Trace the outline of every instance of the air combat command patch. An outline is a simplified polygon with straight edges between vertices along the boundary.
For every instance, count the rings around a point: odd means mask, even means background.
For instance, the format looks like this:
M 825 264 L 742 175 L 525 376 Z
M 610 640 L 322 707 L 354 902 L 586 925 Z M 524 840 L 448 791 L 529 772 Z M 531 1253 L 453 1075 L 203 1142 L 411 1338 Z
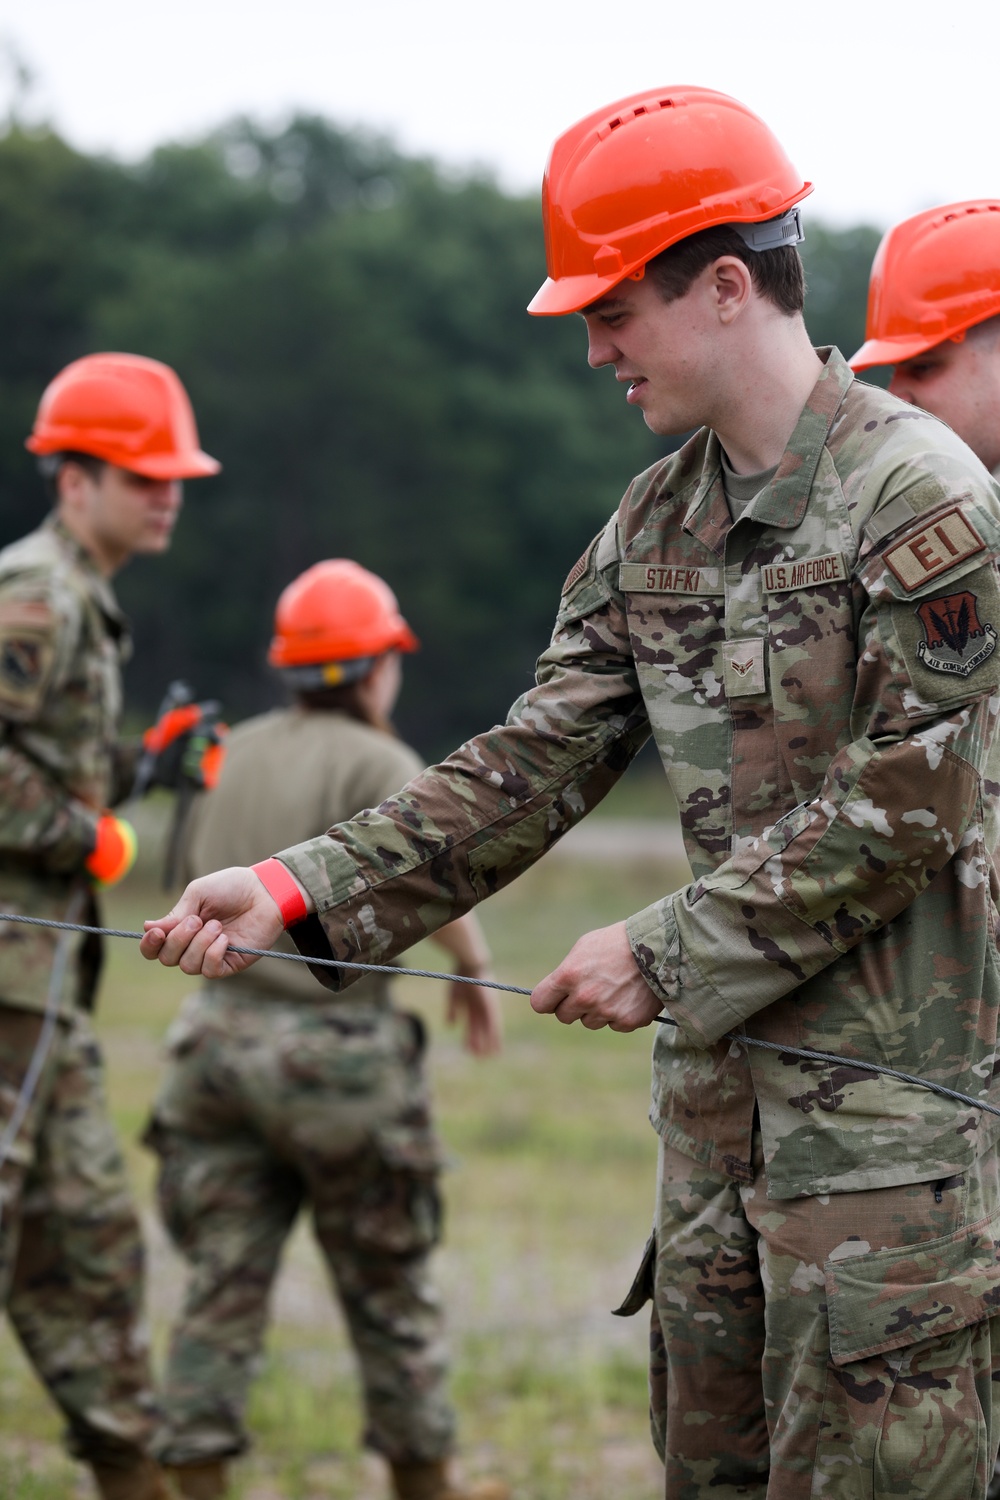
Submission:
M 8 638 L 2 642 L 0 649 L 0 671 L 15 687 L 22 688 L 33 686 L 40 679 L 42 666 L 42 642 L 36 639 L 24 638 Z
M 924 639 L 917 644 L 917 655 L 925 666 L 933 671 L 966 678 L 996 650 L 997 633 L 992 624 L 980 622 L 977 611 L 977 596 L 970 591 L 961 591 L 923 602 L 915 611 L 923 627 Z

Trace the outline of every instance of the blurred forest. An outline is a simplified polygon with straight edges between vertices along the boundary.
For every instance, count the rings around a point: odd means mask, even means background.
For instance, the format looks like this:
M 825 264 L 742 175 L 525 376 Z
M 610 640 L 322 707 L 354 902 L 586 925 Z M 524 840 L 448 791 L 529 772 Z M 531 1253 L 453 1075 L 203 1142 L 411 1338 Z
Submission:
M 615 506 L 629 478 L 668 449 L 625 404 L 609 373 L 589 371 L 579 319 L 530 319 L 523 309 L 545 273 L 538 200 L 508 196 L 482 175 L 457 176 L 426 160 L 406 158 L 378 137 L 343 131 L 322 118 L 301 115 L 277 130 L 237 119 L 195 144 L 163 146 L 137 165 L 79 153 L 50 131 L 9 124 L 0 141 L 0 320 L 0 481 L 4 498 L 0 545 L 33 528 L 43 513 L 42 489 L 23 445 L 43 386 L 67 361 L 92 350 L 121 349 L 152 355 L 175 365 L 193 398 L 204 447 L 225 464 L 221 477 L 192 484 L 170 557 L 133 562 L 115 585 L 136 627 L 137 652 L 126 682 L 133 717 L 149 717 L 171 677 L 187 676 L 201 695 L 219 696 L 234 720 L 281 697 L 264 660 L 274 599 L 296 572 L 323 556 L 352 556 L 389 579 L 425 648 L 410 664 L 398 718 L 402 733 L 430 757 L 503 717 L 548 637 L 559 587 L 569 567 Z M 806 316 L 814 341 L 852 351 L 862 340 L 868 270 L 880 232 L 809 225 L 804 252 L 810 286 Z

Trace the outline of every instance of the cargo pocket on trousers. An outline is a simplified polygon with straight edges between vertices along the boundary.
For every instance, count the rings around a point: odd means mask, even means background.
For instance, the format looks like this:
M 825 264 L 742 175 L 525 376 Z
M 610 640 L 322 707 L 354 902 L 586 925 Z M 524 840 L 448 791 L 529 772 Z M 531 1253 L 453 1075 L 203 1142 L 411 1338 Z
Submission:
M 361 1194 L 354 1220 L 354 1238 L 359 1245 L 394 1255 L 406 1256 L 426 1253 L 440 1241 L 443 1221 L 443 1209 L 438 1180 L 442 1165 L 441 1148 L 429 1124 L 399 1124 L 383 1127 L 374 1133 L 373 1144 L 377 1159 L 371 1178 Z
M 648 1237 L 638 1269 L 626 1295 L 619 1306 L 611 1311 L 613 1316 L 630 1317 L 635 1315 L 654 1297 L 654 1274 L 656 1254 L 656 1238 L 654 1229 Z
M 825 1263 L 831 1351 L 815 1465 L 841 1500 L 878 1500 L 887 1495 L 941 1496 L 941 1473 L 947 1473 L 947 1500 L 970 1500 L 984 1493 L 996 1440 L 991 1406 L 994 1362 L 991 1321 L 1000 1310 L 999 1226 L 997 1217 L 940 1239 Z

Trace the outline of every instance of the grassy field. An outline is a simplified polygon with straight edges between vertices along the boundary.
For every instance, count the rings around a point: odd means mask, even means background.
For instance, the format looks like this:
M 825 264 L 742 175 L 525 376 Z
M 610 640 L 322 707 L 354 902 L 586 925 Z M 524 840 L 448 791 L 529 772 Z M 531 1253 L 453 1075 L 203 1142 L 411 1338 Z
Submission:
M 507 1044 L 502 1059 L 485 1063 L 469 1059 L 440 1023 L 442 986 L 429 981 L 401 980 L 399 1000 L 424 1014 L 433 1032 L 432 1067 L 440 1128 L 454 1160 L 446 1181 L 448 1233 L 435 1270 L 447 1305 L 453 1353 L 453 1389 L 461 1420 L 461 1467 L 471 1476 L 495 1472 L 511 1479 L 518 1500 L 651 1500 L 662 1484 L 647 1435 L 645 1376 L 647 1320 L 610 1317 L 630 1281 L 650 1225 L 656 1140 L 646 1120 L 650 1034 L 593 1034 L 534 1016 L 522 998 L 506 996 Z M 373 1500 L 386 1493 L 382 1464 L 358 1449 L 359 1417 L 350 1351 L 307 1230 L 299 1226 L 276 1292 L 273 1329 L 251 1409 L 255 1448 L 235 1469 L 235 1494 L 245 1500 Z M 152 1207 L 153 1160 L 136 1144 L 157 1079 L 160 1041 L 189 980 L 141 961 L 133 945 L 113 941 L 99 1010 L 113 1112 L 125 1143 L 150 1245 L 149 1311 L 158 1361 L 181 1286 L 181 1269 L 164 1240 Z M 580 933 L 635 911 L 685 878 L 684 871 L 624 864 L 597 868 L 562 862 L 543 864 L 482 909 L 501 978 L 530 985 L 551 968 Z M 0 1339 L 0 1387 L 4 1435 L 0 1448 L 0 1494 L 22 1500 L 57 1500 L 90 1494 L 85 1475 L 60 1455 L 57 1418 L 6 1331 Z M 162 909 L 162 897 L 139 888 L 118 893 L 108 904 L 110 925 L 132 928 Z M 429 945 L 414 951 L 414 962 L 438 968 L 438 953 Z M 612 811 L 631 813 L 640 794 L 632 789 Z

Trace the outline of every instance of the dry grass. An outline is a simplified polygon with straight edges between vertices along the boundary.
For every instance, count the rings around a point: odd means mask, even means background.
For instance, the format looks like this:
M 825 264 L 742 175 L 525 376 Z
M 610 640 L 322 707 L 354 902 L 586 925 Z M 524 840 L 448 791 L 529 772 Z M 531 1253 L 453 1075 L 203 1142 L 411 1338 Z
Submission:
M 507 996 L 507 1048 L 501 1060 L 484 1064 L 467 1058 L 440 1023 L 440 985 L 403 979 L 399 999 L 428 1017 L 433 1035 L 432 1062 L 440 1127 L 455 1160 L 447 1180 L 448 1232 L 436 1271 L 447 1304 L 454 1357 L 453 1388 L 461 1419 L 462 1466 L 471 1475 L 493 1472 L 509 1477 L 520 1500 L 650 1500 L 663 1483 L 647 1436 L 645 1377 L 647 1319 L 617 1320 L 608 1315 L 629 1284 L 651 1216 L 655 1139 L 646 1121 L 650 1035 L 591 1034 L 534 1016 L 523 999 Z M 307 1231 L 301 1225 L 292 1242 L 278 1287 L 267 1361 L 255 1388 L 251 1420 L 257 1446 L 236 1468 L 236 1495 L 248 1500 L 375 1500 L 385 1494 L 383 1466 L 357 1448 L 359 1417 L 349 1347 Z M 182 1273 L 152 1214 L 152 1160 L 135 1144 L 156 1082 L 160 1039 L 189 981 L 141 961 L 131 944 L 114 942 L 102 995 L 100 1027 L 107 1053 L 110 1097 L 148 1229 L 151 1252 L 150 1315 L 160 1357 Z M 684 871 L 618 866 L 599 869 L 554 863 L 541 866 L 483 909 L 500 977 L 530 984 L 550 969 L 579 933 L 637 910 L 684 878 Z M 0 1342 L 0 1389 L 5 1437 L 0 1448 L 0 1494 L 22 1500 L 55 1500 L 89 1494 L 87 1478 L 59 1453 L 58 1420 L 7 1334 Z M 109 902 L 111 924 L 135 928 L 162 900 L 132 889 Z M 436 953 L 427 946 L 415 959 L 436 968 Z

